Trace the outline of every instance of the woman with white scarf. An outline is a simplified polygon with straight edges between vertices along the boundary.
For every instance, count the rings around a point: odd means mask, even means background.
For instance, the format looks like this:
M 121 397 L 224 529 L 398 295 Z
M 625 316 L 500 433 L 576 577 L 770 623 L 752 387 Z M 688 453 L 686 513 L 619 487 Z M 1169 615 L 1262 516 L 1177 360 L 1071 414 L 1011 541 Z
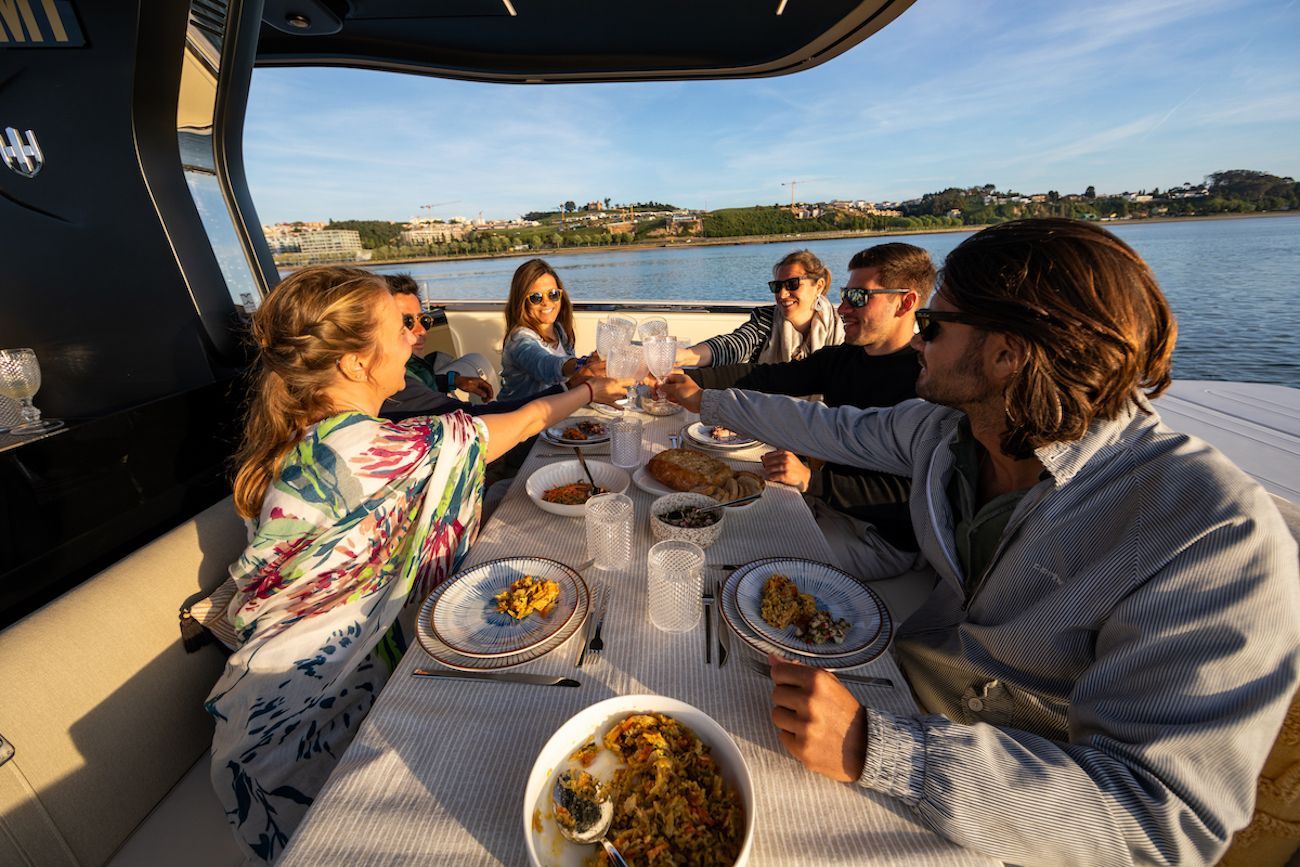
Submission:
M 679 366 L 705 367 L 744 363 L 777 363 L 802 359 L 824 346 L 843 343 L 842 324 L 833 305 L 826 297 L 831 278 L 830 270 L 809 250 L 799 250 L 786 255 L 773 268 L 773 280 L 767 284 L 775 297 L 775 305 L 754 308 L 748 321 L 729 334 L 720 335 L 678 351 L 677 362 Z

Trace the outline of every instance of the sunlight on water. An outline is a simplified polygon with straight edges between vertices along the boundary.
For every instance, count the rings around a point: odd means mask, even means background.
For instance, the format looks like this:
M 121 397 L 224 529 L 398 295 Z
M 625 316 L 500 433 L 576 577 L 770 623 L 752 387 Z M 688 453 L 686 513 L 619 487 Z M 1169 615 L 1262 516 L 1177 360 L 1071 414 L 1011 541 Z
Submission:
M 1176 378 L 1273 382 L 1300 388 L 1300 216 L 1107 225 L 1150 262 L 1177 315 L 1180 328 L 1174 370 Z M 905 241 L 929 250 L 938 262 L 967 235 L 952 233 L 782 243 L 651 249 L 553 255 L 549 257 L 574 297 L 581 300 L 738 300 L 771 303 L 766 286 L 772 264 L 789 250 L 807 246 L 832 269 L 834 288 L 844 285 L 846 264 L 855 251 L 884 241 Z M 504 300 L 519 258 L 418 263 L 375 267 L 380 273 L 411 272 L 435 300 Z

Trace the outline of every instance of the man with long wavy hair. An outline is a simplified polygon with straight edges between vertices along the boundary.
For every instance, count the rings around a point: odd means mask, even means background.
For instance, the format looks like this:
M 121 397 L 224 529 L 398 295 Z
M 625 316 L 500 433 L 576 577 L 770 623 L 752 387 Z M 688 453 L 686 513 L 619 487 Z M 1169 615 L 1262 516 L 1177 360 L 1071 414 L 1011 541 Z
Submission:
M 1212 863 L 1250 817 L 1256 780 L 1300 679 L 1300 580 L 1296 545 L 1266 492 L 1209 445 L 1166 428 L 1148 399 L 1168 388 L 1176 324 L 1150 269 L 1132 249 L 1102 228 L 1066 219 L 1004 223 L 971 236 L 949 255 L 929 308 L 918 311 L 919 399 L 886 409 L 834 408 L 735 390 L 703 392 L 679 376 L 666 387 L 704 419 L 816 457 L 912 477 L 911 515 L 922 553 L 938 575 L 933 593 L 898 631 L 896 655 L 925 714 L 896 714 L 858 701 L 832 674 L 772 657 L 773 719 L 784 747 L 813 771 L 896 797 L 949 839 L 1014 864 Z

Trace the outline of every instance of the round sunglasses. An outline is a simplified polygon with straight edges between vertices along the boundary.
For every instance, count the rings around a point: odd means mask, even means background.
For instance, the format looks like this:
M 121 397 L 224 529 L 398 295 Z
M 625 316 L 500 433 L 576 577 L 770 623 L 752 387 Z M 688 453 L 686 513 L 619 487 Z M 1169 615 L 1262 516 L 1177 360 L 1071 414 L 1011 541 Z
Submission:
M 417 322 L 423 329 L 427 331 L 432 329 L 435 323 L 435 319 L 432 314 L 422 313 L 417 316 L 410 314 L 403 314 L 402 319 L 403 327 L 409 331 L 413 331 Z
M 527 301 L 534 306 L 542 304 L 544 295 L 540 292 L 533 292 L 527 296 Z M 545 297 L 552 302 L 556 302 L 561 298 L 563 294 L 562 290 L 556 289 L 552 289 L 545 293 Z

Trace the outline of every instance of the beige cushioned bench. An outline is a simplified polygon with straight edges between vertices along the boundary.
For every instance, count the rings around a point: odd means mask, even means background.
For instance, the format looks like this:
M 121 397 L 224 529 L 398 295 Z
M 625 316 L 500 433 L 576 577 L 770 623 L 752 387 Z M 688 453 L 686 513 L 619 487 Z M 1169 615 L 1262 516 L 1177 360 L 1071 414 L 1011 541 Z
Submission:
M 247 544 L 245 530 L 227 498 L 0 633 L 0 735 L 14 747 L 14 756 L 0 767 L 0 865 L 102 865 L 120 850 L 136 863 L 239 864 L 241 857 L 206 775 L 213 726 L 202 704 L 223 666 L 223 655 L 212 645 L 188 655 L 180 642 L 177 613 L 180 602 L 201 590 L 209 592 L 227 577 L 227 568 Z M 165 854 L 154 851 L 149 840 L 129 839 L 144 824 L 138 837 L 169 824 L 170 839 L 190 842 Z M 188 803 L 186 811 L 167 804 L 171 792 Z M 156 809 L 165 821 L 145 823 Z

